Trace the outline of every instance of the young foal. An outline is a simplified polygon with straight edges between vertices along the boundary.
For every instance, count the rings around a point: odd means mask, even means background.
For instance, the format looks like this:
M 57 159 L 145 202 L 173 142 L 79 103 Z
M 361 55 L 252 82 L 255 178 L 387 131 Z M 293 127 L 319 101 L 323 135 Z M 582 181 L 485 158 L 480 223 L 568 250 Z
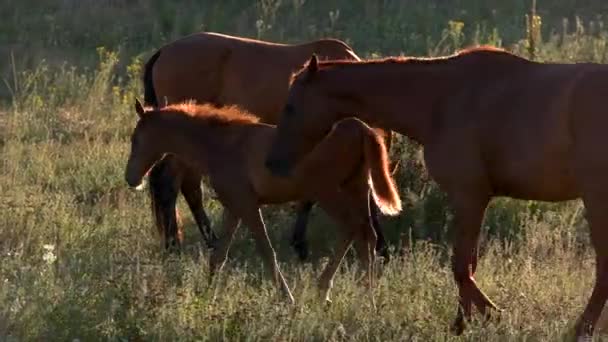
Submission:
M 532 62 L 499 49 L 482 47 L 467 50 L 445 58 L 395 58 L 357 62 L 319 62 L 313 57 L 307 66 L 294 79 L 267 165 L 278 175 L 289 174 L 297 158 L 290 154 L 298 145 L 307 144 L 312 137 L 320 138 L 333 123 L 341 119 L 340 113 L 356 113 L 365 121 L 406 135 L 422 144 L 429 173 L 447 194 L 455 213 L 453 270 L 460 297 L 460 307 L 454 327 L 459 334 L 464 328 L 464 318 L 470 318 L 473 303 L 483 313 L 496 306 L 479 288 L 474 279 L 477 262 L 477 243 L 485 210 L 492 197 L 503 196 L 527 200 L 560 201 L 582 198 L 586 208 L 593 246 L 597 257 L 595 286 L 588 303 L 576 326 L 577 337 L 592 336 L 594 327 L 608 296 L 608 174 L 608 156 L 603 149 L 608 143 L 605 91 L 608 87 L 608 66 L 587 64 L 549 64 Z
M 323 39 L 295 45 L 279 44 L 209 32 L 203 32 L 190 35 L 174 41 L 160 48 L 146 63 L 144 73 L 145 104 L 155 107 L 166 103 L 177 103 L 189 100 L 217 105 L 237 105 L 260 118 L 262 122 L 276 124 L 282 107 L 287 97 L 290 75 L 304 64 L 313 52 L 322 58 L 335 59 L 359 59 L 349 46 L 340 40 Z M 157 228 L 173 239 L 179 227 L 176 223 L 176 201 L 180 189 L 206 242 L 211 245 L 215 238 L 202 204 L 201 175 L 169 155 L 154 166 L 149 176 L 152 207 Z M 306 259 L 308 252 L 305 234 L 308 217 L 313 203 L 308 200 L 300 204 L 291 243 L 301 259 Z M 372 205 L 374 228 L 378 236 L 378 249 L 387 262 L 389 257 L 385 246 L 385 240 L 376 218 L 376 207 Z M 390 133 L 387 144 L 390 149 Z M 257 68 L 250 68 L 253 63 Z M 164 244 L 172 244 L 167 240 Z M 175 243 L 181 242 L 176 238 Z
M 374 200 L 384 214 L 396 215 L 401 209 L 401 202 L 388 169 L 387 153 L 382 139 L 369 127 L 357 119 L 347 119 L 335 125 L 332 130 L 302 162 L 291 178 L 273 177 L 264 166 L 264 159 L 275 133 L 275 127 L 257 122 L 257 118 L 239 111 L 235 106 L 218 109 L 208 105 L 181 104 L 145 111 L 137 100 L 135 107 L 140 118 L 132 136 L 131 152 L 126 169 L 126 180 L 130 186 L 138 186 L 149 169 L 167 153 L 186 161 L 200 173 L 207 175 L 224 208 L 223 235 L 210 258 L 211 276 L 224 265 L 232 238 L 241 220 L 248 226 L 253 235 L 260 253 L 273 278 L 292 303 L 293 298 L 281 273 L 260 212 L 260 205 L 298 200 L 315 200 L 332 217 L 337 220 L 345 238 L 340 242 L 333 260 L 328 264 L 319 281 L 320 288 L 328 301 L 333 275 L 354 238 L 358 256 L 366 267 L 370 286 L 374 261 L 376 237 L 370 223 L 368 196 L 371 187 Z

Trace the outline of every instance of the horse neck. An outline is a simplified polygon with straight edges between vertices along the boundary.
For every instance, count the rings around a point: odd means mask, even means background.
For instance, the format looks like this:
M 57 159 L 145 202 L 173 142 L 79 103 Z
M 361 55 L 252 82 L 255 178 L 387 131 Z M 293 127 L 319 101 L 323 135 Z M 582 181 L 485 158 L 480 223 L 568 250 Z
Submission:
M 346 108 L 336 108 L 343 117 L 352 116 L 354 112 L 359 118 L 373 125 L 389 129 L 401 133 L 422 144 L 427 142 L 431 133 L 433 114 L 437 109 L 437 105 L 443 102 L 445 98 L 456 93 L 459 86 L 458 78 L 454 69 L 444 65 L 421 65 L 400 63 L 370 65 L 360 64 L 345 65 L 328 70 L 326 76 L 330 82 L 323 82 L 331 88 L 325 91 L 345 100 Z
M 207 125 L 203 124 L 191 117 L 169 113 L 157 121 L 159 136 L 158 140 L 161 145 L 161 149 L 163 153 L 172 154 L 176 155 L 181 159 L 186 160 L 190 163 L 194 164 L 204 172 L 208 170 L 209 161 L 208 163 L 209 150 L 213 148 L 208 141 L 211 134 Z

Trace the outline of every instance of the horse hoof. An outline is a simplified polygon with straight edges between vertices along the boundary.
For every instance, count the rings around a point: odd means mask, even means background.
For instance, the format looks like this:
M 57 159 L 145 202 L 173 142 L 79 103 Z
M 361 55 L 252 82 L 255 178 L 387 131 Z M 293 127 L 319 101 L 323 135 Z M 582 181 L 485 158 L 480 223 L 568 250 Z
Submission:
M 465 325 L 463 321 L 459 319 L 456 319 L 456 320 L 452 325 L 450 328 L 450 332 L 454 335 L 456 336 L 460 336 L 464 333 L 465 327 Z
M 291 244 L 301 262 L 304 262 L 308 260 L 309 253 L 307 243 L 300 241 L 292 241 Z
M 380 255 L 383 259 L 383 265 L 387 265 L 390 261 L 390 255 L 385 249 L 385 251 L 380 254 Z
M 211 251 L 215 250 L 217 246 L 218 240 L 214 240 L 210 241 L 206 241 L 206 245 L 208 250 Z

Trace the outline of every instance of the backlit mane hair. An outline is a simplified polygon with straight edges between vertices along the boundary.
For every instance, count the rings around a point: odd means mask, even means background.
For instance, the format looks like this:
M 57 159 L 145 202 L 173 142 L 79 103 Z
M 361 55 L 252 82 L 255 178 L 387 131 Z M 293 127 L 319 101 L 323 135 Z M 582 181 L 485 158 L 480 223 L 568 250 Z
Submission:
M 321 70 L 352 65 L 368 65 L 391 64 L 435 64 L 438 62 L 452 62 L 468 56 L 501 56 L 510 60 L 529 61 L 529 60 L 514 54 L 504 49 L 489 45 L 483 45 L 470 47 L 460 50 L 453 54 L 444 56 L 432 57 L 418 57 L 404 56 L 362 60 L 359 61 L 346 59 L 342 60 L 318 60 L 318 68 Z M 291 74 L 290 84 L 292 84 L 296 79 L 307 72 L 308 62 L 303 67 Z
M 156 109 L 149 107 L 145 108 L 145 112 L 152 111 L 160 114 L 163 113 L 167 113 L 178 112 L 199 120 L 208 125 L 237 125 L 257 123 L 259 122 L 259 118 L 235 105 L 225 106 L 219 108 L 211 104 L 197 104 L 192 101 L 188 101 L 180 103 L 173 104 L 160 108 Z

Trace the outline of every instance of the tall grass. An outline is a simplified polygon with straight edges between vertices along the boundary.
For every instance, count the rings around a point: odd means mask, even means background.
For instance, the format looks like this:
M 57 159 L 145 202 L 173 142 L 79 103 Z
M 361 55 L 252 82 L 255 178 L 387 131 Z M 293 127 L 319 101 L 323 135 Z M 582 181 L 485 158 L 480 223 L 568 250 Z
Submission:
M 385 268 L 374 293 L 378 310 L 374 311 L 365 299 L 367 291 L 355 282 L 359 269 L 351 256 L 337 276 L 331 307 L 322 307 L 316 289 L 316 279 L 331 250 L 334 239 L 332 224 L 323 214 L 314 210 L 309 233 L 313 254 L 312 263 L 299 264 L 286 243 L 295 212 L 286 206 L 264 208 L 272 239 L 298 305 L 285 306 L 267 279 L 246 228 L 240 230 L 223 275 L 210 287 L 207 283 L 207 254 L 192 220 L 187 219 L 186 247 L 181 257 L 163 255 L 153 231 L 147 195 L 127 190 L 123 177 L 131 132 L 135 122 L 131 99 L 141 95 L 141 58 L 159 43 L 199 29 L 211 29 L 270 39 L 293 41 L 330 34 L 349 40 L 361 55 L 450 53 L 468 43 L 487 43 L 506 46 L 527 57 L 531 42 L 526 27 L 527 2 L 434 1 L 423 4 L 411 1 L 368 2 L 335 0 L 324 2 L 263 0 L 244 6 L 244 1 L 207 2 L 115 1 L 60 1 L 41 2 L 8 0 L 0 5 L 8 19 L 0 22 L 0 44 L 14 53 L 14 62 L 6 66 L 6 101 L 0 112 L 0 340 L 15 341 L 44 340 L 341 340 L 562 340 L 568 335 L 590 292 L 594 267 L 580 201 L 555 204 L 497 199 L 488 210 L 484 224 L 481 262 L 478 268 L 478 284 L 505 310 L 498 321 L 487 323 L 475 322 L 462 339 L 451 336 L 447 329 L 456 312 L 456 293 L 449 266 L 451 212 L 442 193 L 427 175 L 417 146 L 401 136 L 392 153 L 402 159 L 397 179 L 407 208 L 401 217 L 382 220 L 396 259 Z M 555 8 L 541 2 L 532 29 L 535 59 L 545 61 L 605 61 L 607 39 L 601 18 L 590 21 L 562 21 L 546 14 L 549 10 L 571 17 L 574 1 L 563 1 Z M 220 206 L 206 190 L 205 207 L 217 223 Z M 602 2 L 591 2 L 577 14 L 587 15 L 605 7 Z

